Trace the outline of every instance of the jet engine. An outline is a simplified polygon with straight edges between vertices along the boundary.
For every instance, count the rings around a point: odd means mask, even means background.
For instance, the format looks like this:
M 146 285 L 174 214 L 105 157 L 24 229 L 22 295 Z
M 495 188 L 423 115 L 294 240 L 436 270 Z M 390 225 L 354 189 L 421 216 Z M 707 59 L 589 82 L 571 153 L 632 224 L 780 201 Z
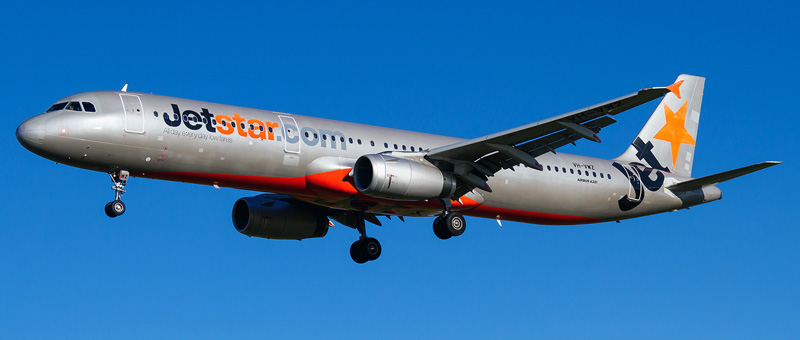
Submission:
M 433 166 L 407 159 L 378 154 L 363 155 L 356 161 L 353 172 L 355 186 L 358 191 L 369 196 L 402 200 L 418 200 L 451 197 L 457 188 L 455 177 Z
M 329 225 L 329 221 L 324 211 L 304 204 L 288 196 L 266 194 L 253 197 L 240 198 L 233 206 L 232 217 L 236 230 L 245 235 L 272 239 L 299 239 L 322 237 L 326 235 Z

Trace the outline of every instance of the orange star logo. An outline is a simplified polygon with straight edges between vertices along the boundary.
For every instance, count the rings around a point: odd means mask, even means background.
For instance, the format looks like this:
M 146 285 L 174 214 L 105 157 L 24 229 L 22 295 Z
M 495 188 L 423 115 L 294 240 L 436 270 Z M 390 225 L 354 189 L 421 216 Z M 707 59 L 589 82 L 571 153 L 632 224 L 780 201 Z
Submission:
M 686 129 L 685 126 L 686 113 L 688 101 L 683 103 L 680 109 L 673 113 L 669 106 L 664 103 L 665 116 L 666 120 L 666 124 L 655 134 L 654 138 L 666 141 L 671 144 L 673 163 L 673 170 L 676 165 L 678 152 L 681 144 L 695 145 L 695 140 Z

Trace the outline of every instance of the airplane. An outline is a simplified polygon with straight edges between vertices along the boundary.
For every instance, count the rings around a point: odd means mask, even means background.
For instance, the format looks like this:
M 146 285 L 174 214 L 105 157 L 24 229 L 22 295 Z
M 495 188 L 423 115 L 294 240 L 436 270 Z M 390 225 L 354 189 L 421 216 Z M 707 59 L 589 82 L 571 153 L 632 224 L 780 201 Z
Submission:
M 698 178 L 691 178 L 705 78 L 681 74 L 671 86 L 647 88 L 618 98 L 533 123 L 472 139 L 465 139 L 143 93 L 127 92 L 127 83 L 121 91 L 100 91 L 80 93 L 62 98 L 44 112 L 21 123 L 15 133 L 20 144 L 33 153 L 56 162 L 108 174 L 113 182 L 114 200 L 105 204 L 106 215 L 117 218 L 127 210 L 122 200 L 130 176 L 260 191 L 266 194 L 238 199 L 232 207 L 232 221 L 236 231 L 251 237 L 298 240 L 325 236 L 333 220 L 358 231 L 360 237 L 349 247 L 352 260 L 362 264 L 380 257 L 381 244 L 366 234 L 366 222 L 381 226 L 378 217 L 434 217 L 433 232 L 440 240 L 462 235 L 467 227 L 464 215 L 492 219 L 551 225 L 571 225 L 615 221 L 682 209 L 721 199 L 721 192 L 716 184 L 781 163 L 769 161 Z M 584 139 L 599 143 L 598 131 L 616 122 L 613 116 L 658 98 L 662 100 L 627 150 L 615 159 L 608 160 L 557 152 L 561 147 Z

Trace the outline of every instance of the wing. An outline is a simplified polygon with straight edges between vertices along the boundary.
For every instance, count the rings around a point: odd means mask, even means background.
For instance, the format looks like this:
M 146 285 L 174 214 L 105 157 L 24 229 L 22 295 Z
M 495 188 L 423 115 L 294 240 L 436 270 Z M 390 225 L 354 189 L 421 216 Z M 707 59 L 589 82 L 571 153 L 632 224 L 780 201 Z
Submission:
M 520 164 L 541 170 L 541 166 L 534 158 L 547 152 L 554 152 L 558 148 L 584 138 L 600 142 L 596 134 L 604 127 L 616 122 L 612 116 L 660 97 L 671 91 L 665 87 L 655 87 L 641 90 L 635 93 L 554 117 L 497 133 L 432 149 L 428 152 L 427 157 L 445 163 L 448 169 L 469 185 L 491 191 L 485 182 L 487 178 L 502 169 L 508 169 Z

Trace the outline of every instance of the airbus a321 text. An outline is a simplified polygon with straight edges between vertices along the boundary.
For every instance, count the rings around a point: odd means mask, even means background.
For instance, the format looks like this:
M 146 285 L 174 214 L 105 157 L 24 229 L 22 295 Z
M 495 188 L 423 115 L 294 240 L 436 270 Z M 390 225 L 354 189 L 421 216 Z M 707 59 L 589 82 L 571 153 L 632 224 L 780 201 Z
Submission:
M 464 139 L 141 93 L 109 91 L 79 93 L 59 100 L 44 113 L 24 121 L 16 130 L 17 140 L 31 152 L 59 163 L 110 174 L 116 198 L 104 207 L 108 217 L 122 216 L 126 208 L 121 199 L 130 176 L 176 181 L 268 192 L 258 196 L 241 198 L 233 204 L 232 219 L 236 230 L 245 235 L 274 239 L 301 239 L 325 236 L 333 220 L 357 230 L 361 235 L 349 249 L 354 262 L 362 263 L 379 258 L 382 245 L 366 233 L 365 222 L 381 225 L 377 217 L 433 217 L 433 231 L 441 240 L 463 234 L 467 225 L 463 215 L 538 224 L 565 225 L 614 221 L 681 209 L 720 199 L 721 193 L 715 184 L 780 163 L 764 162 L 699 178 L 691 178 L 705 78 L 682 74 L 671 86 L 649 88 L 576 111 L 474 139 Z M 663 98 L 637 137 L 621 156 L 610 160 L 560 153 L 558 148 L 585 139 L 599 143 L 598 131 L 616 122 L 617 114 L 658 98 Z

